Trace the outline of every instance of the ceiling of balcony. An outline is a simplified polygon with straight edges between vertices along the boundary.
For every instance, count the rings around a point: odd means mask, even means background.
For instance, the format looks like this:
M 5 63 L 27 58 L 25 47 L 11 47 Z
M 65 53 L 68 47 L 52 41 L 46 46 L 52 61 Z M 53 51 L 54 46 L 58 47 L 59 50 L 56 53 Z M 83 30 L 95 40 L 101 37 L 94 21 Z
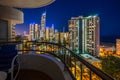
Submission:
M 50 4 L 56 0 L 0 0 L 0 5 L 5 6 L 13 7 L 20 8 L 36 8 L 45 6 Z

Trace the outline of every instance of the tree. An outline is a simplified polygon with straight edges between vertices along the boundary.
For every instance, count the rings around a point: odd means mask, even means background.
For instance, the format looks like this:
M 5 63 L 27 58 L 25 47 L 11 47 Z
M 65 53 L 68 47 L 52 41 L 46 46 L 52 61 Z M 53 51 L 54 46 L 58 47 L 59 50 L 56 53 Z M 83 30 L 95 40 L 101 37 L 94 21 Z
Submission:
M 108 56 L 103 58 L 102 59 L 102 67 L 103 71 L 107 73 L 112 76 L 118 80 L 120 80 L 120 58 L 118 58 L 114 56 Z
M 16 41 L 21 41 L 23 39 L 22 35 L 17 35 L 15 38 Z

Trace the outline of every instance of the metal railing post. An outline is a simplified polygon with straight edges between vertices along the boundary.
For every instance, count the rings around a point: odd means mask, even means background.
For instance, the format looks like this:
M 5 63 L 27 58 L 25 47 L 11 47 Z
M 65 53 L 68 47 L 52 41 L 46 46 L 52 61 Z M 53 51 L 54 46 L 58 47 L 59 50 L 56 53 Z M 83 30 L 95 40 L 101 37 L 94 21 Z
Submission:
M 82 64 L 80 64 L 81 73 L 80 73 L 81 75 L 80 79 L 82 80 L 83 74 L 83 68 Z

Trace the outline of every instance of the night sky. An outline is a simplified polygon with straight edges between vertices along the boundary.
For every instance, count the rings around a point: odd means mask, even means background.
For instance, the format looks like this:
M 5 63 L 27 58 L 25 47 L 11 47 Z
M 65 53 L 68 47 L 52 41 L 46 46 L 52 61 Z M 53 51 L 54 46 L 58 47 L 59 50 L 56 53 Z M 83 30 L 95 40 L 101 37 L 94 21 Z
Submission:
M 69 21 L 71 17 L 83 16 L 87 16 L 91 15 L 98 14 L 100 18 L 100 32 L 101 36 L 111 36 L 120 35 L 120 0 L 56 0 L 54 3 L 48 6 L 40 8 L 28 9 L 19 9 L 22 10 L 24 13 L 24 24 L 16 25 L 16 33 L 18 34 L 22 34 L 24 30 L 28 32 L 29 28 L 29 24 L 31 23 L 35 23 L 40 24 L 40 21 L 42 13 L 46 10 L 47 14 L 47 27 L 49 27 L 53 24 L 54 24 L 56 29 L 58 29 L 58 31 L 62 31 L 62 29 L 64 26 L 67 32 L 68 28 L 68 19 Z

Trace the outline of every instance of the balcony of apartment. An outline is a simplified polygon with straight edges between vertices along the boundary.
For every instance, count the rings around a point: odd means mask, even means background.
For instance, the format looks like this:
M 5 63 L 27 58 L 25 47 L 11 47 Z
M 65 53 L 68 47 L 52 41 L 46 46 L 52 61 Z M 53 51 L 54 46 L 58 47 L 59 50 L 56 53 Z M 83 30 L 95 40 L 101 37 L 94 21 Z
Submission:
M 75 53 L 64 46 L 60 44 L 56 43 L 46 42 L 35 42 L 28 41 L 24 42 L 0 42 L 0 73 L 4 76 L 0 76 L 5 78 L 6 76 L 7 80 L 46 80 L 114 80 L 113 78 L 99 69 L 94 66 L 83 58 L 83 57 L 76 54 Z M 3 80 L 5 80 L 4 78 Z M 1 78 L 0 79 L 2 80 Z
M 9 40 L 8 32 L 4 33 L 4 31 L 0 34 L 7 34 L 6 37 L 2 37 L 0 35 L 0 80 L 114 80 L 112 77 L 103 72 L 99 69 L 94 66 L 88 62 L 82 57 L 75 54 L 75 53 L 64 46 L 60 44 L 56 43 L 42 42 L 8 42 Z M 0 25 L 2 28 L 6 28 L 5 30 L 12 26 L 14 24 L 19 24 L 24 22 L 23 17 L 23 12 L 15 8 L 32 8 L 41 7 L 49 4 L 53 2 L 55 0 L 31 0 L 27 1 L 21 0 L 0 0 L 0 21 L 2 22 Z M 5 41 L 7 42 L 3 42 L 4 41 Z

